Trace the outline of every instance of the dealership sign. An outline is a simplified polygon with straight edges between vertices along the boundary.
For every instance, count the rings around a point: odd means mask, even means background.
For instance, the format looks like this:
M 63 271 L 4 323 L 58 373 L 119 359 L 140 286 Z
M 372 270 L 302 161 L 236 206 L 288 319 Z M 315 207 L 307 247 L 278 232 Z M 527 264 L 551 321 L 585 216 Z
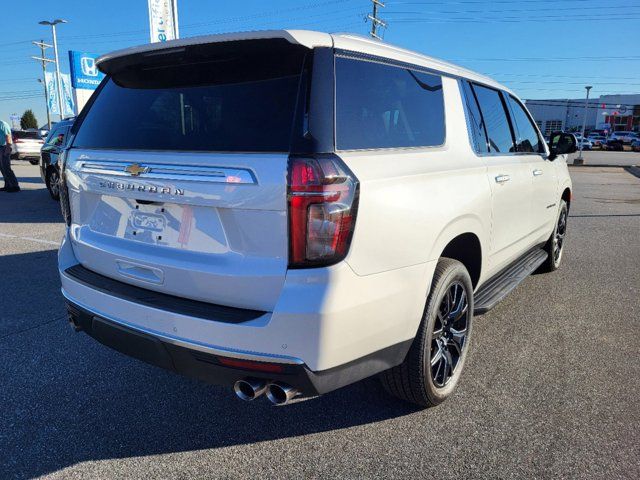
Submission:
M 98 70 L 96 63 L 97 55 L 91 53 L 74 51 L 69 51 L 69 58 L 72 86 L 77 89 L 82 89 L 95 90 L 105 75 Z
M 150 32 L 150 43 L 163 42 L 179 38 L 178 31 L 177 4 L 177 0 L 148 0 Z

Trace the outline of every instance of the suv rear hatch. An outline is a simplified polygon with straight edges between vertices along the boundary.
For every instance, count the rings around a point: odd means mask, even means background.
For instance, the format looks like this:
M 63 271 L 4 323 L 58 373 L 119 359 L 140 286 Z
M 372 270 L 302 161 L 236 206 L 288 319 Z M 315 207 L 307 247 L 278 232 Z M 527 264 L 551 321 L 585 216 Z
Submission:
M 112 69 L 77 122 L 66 162 L 66 175 L 72 216 L 71 233 L 73 249 L 80 263 L 87 269 L 127 283 L 173 295 L 216 304 L 267 311 L 273 310 L 284 281 L 288 264 L 287 227 L 287 165 L 291 142 L 302 136 L 307 70 L 311 50 L 280 39 L 269 39 L 198 45 L 141 53 Z

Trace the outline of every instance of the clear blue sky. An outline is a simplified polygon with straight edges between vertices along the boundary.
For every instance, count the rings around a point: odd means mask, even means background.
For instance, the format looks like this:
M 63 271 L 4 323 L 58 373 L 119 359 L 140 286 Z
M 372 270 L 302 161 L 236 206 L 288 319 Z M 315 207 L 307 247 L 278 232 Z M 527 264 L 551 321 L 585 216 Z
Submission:
M 415 0 L 387 0 L 380 16 L 390 24 L 384 35 L 386 41 L 460 64 L 493 77 L 515 90 L 523 98 L 583 98 L 585 84 L 594 85 L 593 95 L 617 93 L 640 93 L 640 0 L 496 0 L 492 2 L 473 0 L 443 1 Z M 28 108 L 33 109 L 41 125 L 46 119 L 42 86 L 35 80 L 41 76 L 41 66 L 29 57 L 40 53 L 31 40 L 51 41 L 50 28 L 38 25 L 38 20 L 64 18 L 70 23 L 59 27 L 61 71 L 68 72 L 68 49 L 101 53 L 149 41 L 147 0 L 19 0 L 3 7 L 0 31 L 0 118 L 7 120 L 11 113 L 21 113 Z M 178 0 L 181 37 L 232 31 L 283 28 L 305 28 L 331 32 L 344 31 L 366 34 L 370 26 L 362 20 L 371 7 L 371 0 Z

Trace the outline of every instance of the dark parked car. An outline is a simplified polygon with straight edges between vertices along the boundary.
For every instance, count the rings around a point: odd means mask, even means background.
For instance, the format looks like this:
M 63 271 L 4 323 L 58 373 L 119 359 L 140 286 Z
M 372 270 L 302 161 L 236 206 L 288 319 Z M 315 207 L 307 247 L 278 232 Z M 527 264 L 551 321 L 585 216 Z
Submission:
M 58 166 L 58 157 L 66 144 L 68 133 L 75 119 L 69 119 L 58 122 L 53 126 L 42 147 L 40 159 L 40 171 L 41 177 L 45 183 L 50 194 L 55 201 L 59 200 L 59 180 L 60 178 Z
M 640 152 L 640 139 L 636 139 L 638 140 L 634 140 L 631 145 L 632 151 L 636 152 Z
M 604 150 L 613 151 L 623 151 L 624 149 L 624 145 L 622 140 L 614 138 L 609 138 L 602 146 L 603 151 Z

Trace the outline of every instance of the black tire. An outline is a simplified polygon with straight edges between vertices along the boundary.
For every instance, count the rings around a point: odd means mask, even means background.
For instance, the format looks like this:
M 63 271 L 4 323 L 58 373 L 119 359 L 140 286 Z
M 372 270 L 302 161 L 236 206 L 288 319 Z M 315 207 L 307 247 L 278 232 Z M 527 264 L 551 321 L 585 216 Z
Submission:
M 37 165 L 39 164 L 39 160 L 37 159 L 29 159 L 29 163 L 32 165 Z
M 468 272 L 461 262 L 447 258 L 441 258 L 437 264 L 431 288 L 418 332 L 403 363 L 380 374 L 382 385 L 391 394 L 405 401 L 424 407 L 436 406 L 451 396 L 457 385 L 468 353 L 473 317 L 473 286 Z M 442 305 L 446 303 L 452 292 L 459 289 L 466 296 L 466 312 L 456 321 L 452 321 L 453 316 L 443 315 Z M 444 363 L 442 376 L 439 370 L 441 363 L 432 363 L 435 358 L 439 358 Z M 447 362 L 451 362 L 453 367 L 447 380 Z M 464 339 L 459 338 L 463 324 L 465 328 Z M 446 351 L 450 353 L 438 356 L 437 354 Z M 448 322 L 442 322 L 443 317 L 449 318 Z M 455 352 L 460 352 L 455 359 Z M 438 330 L 444 333 L 439 336 Z M 460 339 L 461 347 L 457 346 Z
M 46 186 L 49 192 L 52 199 L 59 202 L 59 183 L 60 179 L 58 171 L 56 167 L 49 167 L 46 174 L 45 181 Z
M 548 255 L 547 260 L 542 264 L 538 270 L 541 273 L 549 273 L 555 271 L 560 267 L 566 241 L 566 235 L 568 215 L 568 206 L 565 200 L 560 200 L 560 207 L 553 231 L 544 248 Z

